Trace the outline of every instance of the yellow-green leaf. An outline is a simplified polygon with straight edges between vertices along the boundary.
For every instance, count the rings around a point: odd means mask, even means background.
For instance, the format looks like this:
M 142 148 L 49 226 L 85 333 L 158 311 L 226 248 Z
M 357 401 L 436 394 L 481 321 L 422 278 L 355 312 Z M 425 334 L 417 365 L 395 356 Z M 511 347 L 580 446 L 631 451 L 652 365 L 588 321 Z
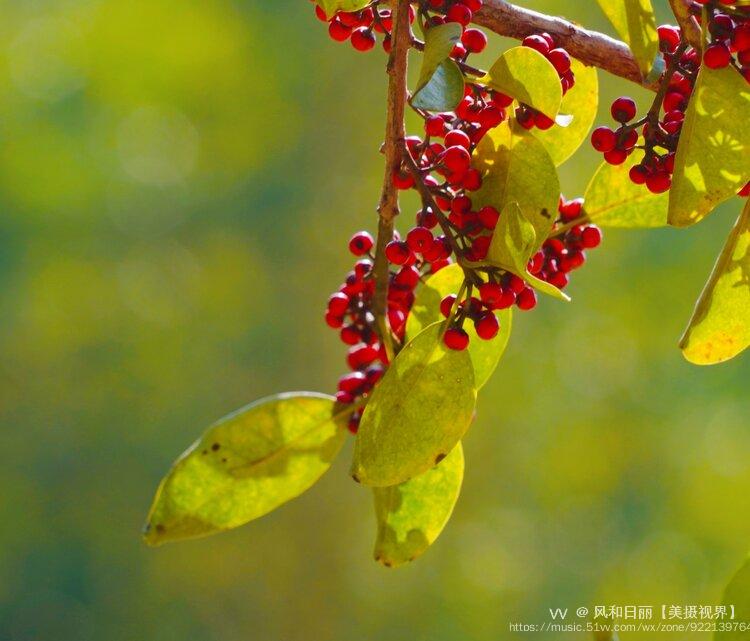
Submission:
M 158 488 L 146 525 L 145 538 L 150 545 L 203 536 L 237 527 L 263 515 L 302 493 L 314 484 L 329 467 L 345 441 L 347 420 L 351 410 L 336 411 L 333 397 L 309 393 L 288 393 L 260 400 L 218 421 L 178 459 Z
M 492 66 L 483 80 L 492 88 L 534 108 L 553 120 L 560 110 L 562 98 L 562 89 L 558 73 L 546 57 L 537 51 L 529 47 L 518 46 L 505 51 Z
M 450 452 L 464 435 L 472 420 L 476 399 L 473 369 L 468 351 L 454 351 L 445 347 L 442 338 L 444 323 L 435 323 L 425 329 L 407 344 L 393 361 L 383 378 L 373 392 L 362 417 L 356 441 L 351 472 L 354 479 L 366 485 L 380 487 L 399 484 L 430 469 Z
M 536 235 L 536 250 L 549 235 L 556 214 L 560 192 L 560 184 L 555 166 L 543 144 L 531 134 L 519 126 L 506 122 L 485 134 L 475 150 L 473 165 L 483 173 L 482 187 L 472 195 L 474 210 L 489 204 L 500 211 L 510 202 L 517 202 L 525 218 L 533 225 Z
M 719 204 L 736 194 L 750 178 L 750 86 L 734 68 L 710 69 L 704 66 L 700 70 L 694 91 L 687 110 L 676 155 L 673 179 L 669 202 L 669 224 L 682 227 L 699 222 Z
M 506 205 L 501 214 L 491 241 L 487 256 L 487 262 L 520 276 L 533 287 L 541 292 L 562 300 L 569 301 L 570 299 L 566 294 L 551 284 L 536 277 L 528 272 L 527 265 L 536 247 L 536 234 L 533 226 L 524 216 L 517 203 L 511 202 Z
M 333 17 L 338 11 L 347 12 L 355 12 L 361 10 L 371 3 L 371 0 L 317 0 L 318 5 L 323 9 L 329 19 Z
M 750 201 L 748 201 L 727 240 L 696 306 L 688 327 L 680 342 L 680 346 L 686 359 L 695 364 L 708 365 L 731 359 L 750 345 Z
M 648 75 L 654 65 L 658 52 L 658 38 L 656 21 L 652 5 L 650 0 L 597 0 L 602 10 L 614 27 L 618 34 L 629 46 L 635 58 L 644 77 Z
M 594 175 L 586 189 L 584 200 L 585 212 L 591 221 L 604 227 L 641 228 L 659 227 L 667 225 L 667 217 L 669 197 L 668 193 L 654 194 L 643 185 L 637 185 L 630 180 L 629 171 L 639 160 L 638 153 L 630 155 L 624 164 L 615 166 L 604 162 Z
M 744 629 L 738 625 L 735 629 L 733 623 L 745 623 L 750 621 L 750 558 L 739 569 L 726 587 L 721 602 L 727 608 L 727 616 L 724 621 L 731 626 L 725 630 L 717 629 L 714 633 L 714 638 L 718 641 L 750 641 L 750 630 Z M 721 620 L 716 622 L 720 624 Z
M 596 117 L 598 105 L 598 75 L 595 67 L 585 65 L 576 59 L 572 59 L 571 68 L 575 75 L 575 85 L 563 96 L 559 112 L 563 115 L 572 116 L 572 120 L 566 124 L 558 116 L 557 125 L 545 130 L 533 129 L 534 134 L 545 146 L 556 166 L 560 166 L 564 162 L 588 139 L 589 132 Z
M 450 517 L 459 495 L 463 478 L 464 462 L 462 447 L 460 441 L 445 459 L 431 469 L 403 483 L 389 487 L 373 488 L 375 509 L 378 529 L 374 552 L 374 559 L 388 567 L 395 567 L 411 561 L 425 552 L 441 533 Z
M 406 325 L 406 334 L 407 340 L 415 336 L 427 326 L 439 321 L 443 318 L 439 308 L 440 302 L 446 295 L 459 293 L 464 277 L 462 268 L 455 264 L 444 268 L 432 276 L 420 287 L 408 317 Z M 495 311 L 501 329 L 493 340 L 483 340 L 477 335 L 472 323 L 468 322 L 463 325 L 470 338 L 468 350 L 474 370 L 475 385 L 478 391 L 485 384 L 496 368 L 507 346 L 511 330 L 512 318 L 511 309 Z
M 449 59 L 451 52 L 460 39 L 463 30 L 459 23 L 452 22 L 428 28 L 425 34 L 425 45 L 419 79 L 412 100 L 413 106 L 430 111 L 451 111 L 463 97 L 464 89 L 464 80 L 463 75 L 455 62 Z

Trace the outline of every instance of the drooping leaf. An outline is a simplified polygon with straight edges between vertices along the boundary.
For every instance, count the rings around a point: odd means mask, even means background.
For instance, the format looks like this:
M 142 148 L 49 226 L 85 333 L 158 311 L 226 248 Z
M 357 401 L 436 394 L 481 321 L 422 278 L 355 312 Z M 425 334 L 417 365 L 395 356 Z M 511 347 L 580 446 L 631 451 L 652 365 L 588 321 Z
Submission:
M 592 125 L 596 117 L 598 104 L 598 77 L 596 67 L 585 65 L 576 59 L 572 59 L 571 68 L 575 75 L 575 85 L 563 97 L 556 126 L 546 130 L 534 129 L 533 133 L 544 145 L 556 166 L 560 166 L 564 162 L 587 140 Z M 566 124 L 558 121 L 563 116 L 571 116 L 572 120 Z
M 494 89 L 532 107 L 553 120 L 559 112 L 562 99 L 562 90 L 559 76 L 553 65 L 540 52 L 528 47 L 518 46 L 505 51 L 496 61 L 482 80 Z
M 425 552 L 441 533 L 450 517 L 459 495 L 463 478 L 464 458 L 460 441 L 443 461 L 429 470 L 401 484 L 380 488 L 373 488 L 375 510 L 378 529 L 374 552 L 374 559 L 388 567 L 395 567 L 411 561 Z
M 735 609 L 731 620 L 724 619 L 727 623 L 740 622 L 747 623 L 750 619 L 750 559 L 745 562 L 733 577 L 725 589 L 721 604 L 727 608 L 727 612 L 731 615 L 731 607 Z M 718 641 L 750 641 L 750 631 L 738 625 L 729 627 L 725 630 L 717 629 L 714 633 L 714 638 Z
M 604 227 L 641 228 L 660 227 L 667 225 L 667 217 L 669 197 L 668 193 L 654 194 L 643 185 L 637 185 L 630 180 L 629 171 L 639 160 L 639 155 L 634 153 L 621 165 L 613 165 L 603 162 L 588 184 L 584 198 L 585 212 L 591 221 Z
M 470 196 L 475 210 L 489 204 L 501 212 L 508 202 L 517 202 L 525 217 L 533 226 L 536 233 L 536 250 L 549 235 L 556 214 L 560 192 L 560 184 L 555 166 L 544 146 L 539 140 L 519 126 L 506 122 L 485 134 L 475 150 L 473 165 L 482 172 L 483 180 L 481 188 Z
M 412 98 L 412 104 L 416 107 L 431 111 L 451 111 L 463 97 L 464 91 L 464 80 L 463 75 L 454 61 L 448 59 L 455 45 L 459 42 L 462 32 L 462 27 L 457 23 L 451 22 L 429 28 L 425 34 L 425 45 L 419 79 Z
M 458 293 L 463 281 L 463 269 L 455 264 L 446 267 L 427 279 L 418 292 L 406 322 L 406 334 L 407 340 L 414 337 L 426 327 L 443 319 L 439 306 L 441 301 L 446 295 Z M 475 385 L 478 391 L 485 384 L 496 368 L 509 340 L 511 330 L 512 316 L 510 309 L 495 311 L 501 329 L 493 340 L 483 340 L 477 335 L 472 323 L 468 322 L 463 325 L 470 338 L 468 350 L 474 370 Z
M 158 488 L 146 525 L 145 539 L 151 546 L 177 540 L 203 536 L 237 527 L 263 515 L 302 493 L 314 484 L 329 467 L 345 441 L 347 420 L 351 410 L 337 410 L 333 397 L 309 393 L 288 393 L 260 400 L 218 421 L 177 460 Z
M 658 52 L 658 38 L 656 21 L 652 5 L 650 0 L 597 0 L 602 10 L 614 27 L 621 39 L 628 44 L 637 62 L 643 76 L 647 76 L 655 63 Z
M 701 69 L 686 113 L 675 160 L 675 167 L 669 201 L 669 224 L 682 227 L 699 222 L 719 204 L 736 194 L 750 178 L 750 86 L 734 68 L 710 69 L 703 65 Z
M 731 359 L 750 345 L 750 202 L 748 202 L 733 228 L 698 301 L 687 329 L 680 342 L 680 346 L 686 359 L 695 364 L 712 364 Z
M 371 0 L 317 0 L 318 5 L 323 9 L 329 19 L 333 17 L 338 11 L 347 12 L 355 12 L 361 10 L 371 3 Z
M 427 84 L 413 97 L 411 104 L 417 108 L 429 111 L 452 111 L 464 96 L 464 77 L 456 63 L 450 59 L 446 59 L 439 65 Z
M 562 300 L 569 301 L 570 299 L 566 294 L 551 284 L 536 277 L 528 272 L 527 265 L 536 247 L 536 234 L 533 226 L 524 216 L 517 203 L 511 201 L 502 211 L 492 238 L 487 257 L 488 262 L 520 276 L 533 287 L 541 292 Z
M 362 417 L 356 441 L 351 472 L 354 479 L 366 485 L 380 487 L 399 484 L 427 471 L 448 454 L 463 436 L 470 425 L 476 401 L 473 367 L 467 351 L 456 351 L 446 348 L 442 340 L 443 323 L 436 323 L 426 328 L 405 346 L 391 364 L 385 375 L 373 392 Z

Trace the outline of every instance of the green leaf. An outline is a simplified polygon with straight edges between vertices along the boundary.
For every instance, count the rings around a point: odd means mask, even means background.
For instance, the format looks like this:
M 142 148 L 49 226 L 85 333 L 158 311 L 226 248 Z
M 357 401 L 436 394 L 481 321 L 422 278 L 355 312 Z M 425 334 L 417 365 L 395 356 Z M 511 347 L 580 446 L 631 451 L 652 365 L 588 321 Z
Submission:
M 573 58 L 571 68 L 574 72 L 576 81 L 574 86 L 564 95 L 560 108 L 561 114 L 573 116 L 573 120 L 566 124 L 560 122 L 561 115 L 556 119 L 557 125 L 545 130 L 533 130 L 535 135 L 544 145 L 557 167 L 564 163 L 588 138 L 589 132 L 596 117 L 598 105 L 598 77 L 596 67 L 588 66 Z
M 750 201 L 748 201 L 729 236 L 695 308 L 687 329 L 680 342 L 680 346 L 686 359 L 695 364 L 713 364 L 731 359 L 750 345 Z
M 406 322 L 406 334 L 407 340 L 415 336 L 426 327 L 443 319 L 439 306 L 442 299 L 451 293 L 457 294 L 462 286 L 464 275 L 462 268 L 456 264 L 442 268 L 438 273 L 429 277 L 419 290 Z M 495 370 L 506 347 L 511 333 L 512 317 L 510 309 L 495 311 L 501 329 L 493 340 L 484 340 L 478 337 L 471 322 L 464 323 L 464 330 L 469 334 L 470 340 L 468 350 L 474 370 L 475 387 L 481 389 Z
M 347 12 L 356 12 L 364 8 L 370 4 L 372 0 L 317 0 L 318 5 L 323 9 L 329 19 L 333 17 L 338 11 Z
M 454 351 L 445 347 L 442 338 L 444 323 L 435 323 L 425 329 L 405 346 L 391 364 L 385 375 L 373 392 L 362 417 L 356 441 L 351 472 L 354 479 L 366 485 L 381 487 L 399 484 L 430 469 L 450 452 L 467 431 L 473 416 L 476 399 L 473 368 L 467 351 Z
M 722 202 L 735 195 L 750 178 L 750 86 L 734 68 L 710 69 L 703 65 L 701 69 L 686 113 L 675 160 L 675 168 L 669 202 L 669 224 L 676 226 L 687 226 L 700 221 Z
M 603 162 L 587 186 L 584 198 L 585 212 L 591 221 L 605 227 L 640 228 L 662 227 L 667 224 L 669 193 L 653 194 L 643 185 L 637 185 L 629 179 L 629 170 L 640 161 L 636 153 L 630 155 L 624 164 L 616 166 Z
M 237 527 L 263 515 L 302 493 L 314 484 L 330 466 L 346 439 L 346 423 L 351 409 L 336 412 L 335 400 L 328 396 L 301 392 L 284 394 L 259 400 L 217 422 L 177 460 L 158 488 L 145 528 L 145 541 L 152 545 L 178 540 L 203 536 Z
M 735 574 L 725 589 L 721 604 L 727 607 L 727 611 L 731 614 L 731 606 L 735 607 L 733 619 L 737 622 L 750 622 L 750 559 L 748 559 Z M 714 638 L 720 641 L 750 641 L 750 631 L 738 629 L 718 630 L 714 631 Z
M 414 107 L 432 111 L 452 111 L 464 96 L 464 77 L 456 63 L 448 57 L 460 39 L 462 32 L 462 27 L 457 23 L 451 22 L 429 28 L 425 34 L 425 45 L 419 79 L 411 101 Z
M 536 250 L 548 236 L 554 222 L 560 193 L 560 184 L 555 166 L 543 144 L 531 134 L 518 126 L 507 121 L 486 134 L 477 146 L 474 153 L 473 165 L 483 173 L 482 187 L 471 196 L 475 211 L 488 204 L 500 211 L 510 202 L 517 202 L 524 216 L 533 226 L 536 233 Z
M 487 255 L 487 261 L 493 265 L 511 272 L 525 279 L 532 287 L 544 293 L 565 301 L 571 300 L 566 294 L 549 283 L 540 279 L 528 272 L 527 265 L 532 255 L 536 250 L 536 234 L 533 226 L 524 216 L 517 203 L 513 202 L 507 204 L 501 213 Z
M 644 77 L 648 75 L 655 63 L 658 52 L 658 36 L 655 16 L 650 0 L 597 0 L 602 10 L 612 24 L 619 35 L 629 46 L 635 58 Z
M 436 466 L 404 483 L 384 488 L 373 488 L 375 509 L 378 526 L 378 531 L 374 551 L 374 559 L 388 567 L 395 567 L 411 561 L 425 552 L 441 533 L 449 519 L 459 496 L 464 472 L 464 457 L 460 441 L 445 459 Z
M 487 74 L 482 80 L 494 89 L 532 107 L 554 120 L 560 110 L 562 98 L 562 90 L 559 76 L 554 67 L 544 55 L 529 47 L 518 46 L 505 51 L 492 66 Z

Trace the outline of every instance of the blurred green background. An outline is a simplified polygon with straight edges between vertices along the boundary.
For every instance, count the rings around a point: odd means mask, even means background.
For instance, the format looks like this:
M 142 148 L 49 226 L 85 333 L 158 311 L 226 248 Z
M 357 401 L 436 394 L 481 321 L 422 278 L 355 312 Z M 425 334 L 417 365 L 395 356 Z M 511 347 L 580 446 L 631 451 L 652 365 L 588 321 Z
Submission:
M 344 364 L 344 349 L 321 319 L 326 299 L 350 266 L 345 244 L 353 230 L 373 226 L 383 163 L 377 151 L 383 126 L 384 58 L 379 51 L 364 55 L 329 40 L 307 0 L 6 0 L 0 3 L 0 407 L 3 463 L 0 467 L 0 639 L 45 641 L 424 640 L 509 639 L 508 622 L 547 620 L 547 608 L 621 604 L 715 604 L 750 542 L 750 431 L 747 427 L 750 354 L 712 369 L 685 363 L 675 345 L 740 203 L 734 202 L 691 231 L 612 231 L 571 283 L 572 305 L 545 299 L 534 313 L 518 313 L 507 357 L 480 397 L 478 419 L 466 439 L 467 475 L 453 520 L 432 550 L 410 567 L 389 571 L 370 560 L 375 527 L 370 495 L 346 476 L 351 446 L 316 488 L 268 517 L 226 535 L 151 550 L 141 543 L 139 531 L 157 482 L 174 458 L 214 419 L 263 395 L 294 389 L 332 390 Z M 599 159 L 584 148 L 561 171 L 567 197 L 580 196 Z M 607 30 L 593 0 L 573 3 L 551 0 L 526 3 Z M 602 121 L 612 98 L 630 91 L 646 105 L 646 93 L 602 74 Z M 409 227 L 417 203 L 408 199 L 402 229 Z M 483 65 L 505 45 L 494 39 Z

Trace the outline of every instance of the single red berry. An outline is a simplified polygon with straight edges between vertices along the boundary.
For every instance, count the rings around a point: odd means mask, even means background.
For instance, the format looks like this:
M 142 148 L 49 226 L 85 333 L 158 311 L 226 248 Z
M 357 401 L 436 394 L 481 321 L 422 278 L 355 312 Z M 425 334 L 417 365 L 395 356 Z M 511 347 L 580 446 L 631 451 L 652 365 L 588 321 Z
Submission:
M 613 130 L 605 126 L 600 126 L 593 131 L 591 137 L 591 143 L 594 149 L 603 153 L 609 152 L 616 148 L 617 138 Z
M 629 174 L 630 180 L 635 184 L 640 185 L 645 184 L 647 180 L 649 175 L 649 171 L 644 165 L 639 164 L 634 166 L 630 169 Z
M 343 405 L 347 405 L 352 403 L 354 399 L 353 395 L 348 392 L 343 391 L 339 391 L 335 394 L 336 402 L 337 402 Z
M 569 222 L 579 217 L 584 203 L 584 198 L 576 198 L 576 199 L 561 202 L 558 208 L 561 219 L 565 222 Z
M 538 129 L 542 130 L 546 130 L 550 128 L 555 124 L 553 120 L 547 116 L 542 113 L 538 111 L 534 113 L 534 124 Z
M 343 317 L 327 312 L 325 316 L 325 321 L 328 326 L 334 329 L 340 328 L 343 324 Z
M 414 252 L 421 253 L 432 245 L 434 239 L 432 233 L 426 227 L 415 227 L 409 231 L 406 237 L 406 241 L 410 249 Z
M 329 22 L 329 34 L 332 39 L 339 42 L 346 41 L 351 35 L 352 31 L 351 27 L 346 26 L 337 18 Z
M 458 351 L 462 351 L 468 347 L 469 341 L 469 336 L 462 328 L 456 327 L 450 327 L 445 333 L 443 339 L 446 346 L 450 349 Z
M 526 288 L 519 293 L 516 298 L 516 304 L 519 309 L 526 311 L 533 309 L 537 303 L 537 297 L 535 291 L 527 286 Z
M 548 60 L 552 63 L 555 68 L 560 75 L 564 74 L 571 69 L 571 60 L 570 56 L 564 48 L 556 48 L 549 51 L 547 55 Z
M 660 43 L 660 48 L 662 52 L 671 53 L 676 49 L 680 42 L 681 36 L 680 31 L 678 28 L 671 25 L 660 25 L 657 30 Z
M 511 105 L 513 101 L 512 97 L 497 91 L 493 91 L 491 95 L 492 95 L 492 100 L 495 105 L 501 109 L 505 109 Z
M 367 231 L 360 231 L 353 235 L 349 242 L 349 249 L 352 254 L 356 256 L 362 256 L 368 253 L 372 248 L 374 244 L 374 239 Z
M 448 10 L 446 14 L 446 18 L 448 22 L 456 22 L 464 26 L 466 26 L 472 21 L 473 13 L 467 6 L 460 4 L 453 4 Z
M 346 325 L 341 328 L 340 337 L 342 342 L 349 345 L 354 345 L 362 341 L 362 335 L 359 329 L 358 329 L 353 325 Z
M 746 197 L 750 196 L 750 181 L 738 192 L 738 196 L 742 197 Z
M 357 372 L 352 372 L 343 376 L 339 379 L 338 386 L 339 391 L 343 391 L 355 394 L 365 382 L 366 378 L 364 373 L 356 371 Z
M 461 38 L 462 43 L 468 52 L 473 53 L 481 53 L 485 48 L 487 44 L 487 37 L 480 29 L 470 28 L 465 30 Z
M 473 12 L 475 12 L 482 8 L 483 2 L 482 0 L 460 0 L 461 4 L 466 6 Z
M 612 165 L 619 165 L 623 163 L 627 158 L 628 154 L 625 150 L 619 149 L 612 149 L 614 150 L 604 153 L 604 158 L 606 162 Z
M 347 295 L 340 292 L 336 292 L 329 297 L 327 308 L 328 312 L 336 316 L 342 316 L 347 312 L 350 303 L 350 299 Z
M 522 45 L 536 50 L 537 51 L 546 56 L 550 50 L 550 44 L 542 35 L 530 35 L 523 39 Z
M 412 290 L 418 284 L 420 277 L 420 273 L 417 268 L 411 265 L 404 265 L 394 277 L 393 282 L 396 286 L 404 287 Z
M 601 229 L 594 225 L 590 225 L 583 229 L 581 233 L 581 243 L 585 249 L 592 249 L 597 247 L 601 243 L 602 237 Z
M 410 189 L 414 187 L 415 183 L 413 176 L 409 173 L 405 171 L 398 171 L 398 170 L 393 173 L 392 177 L 393 183 L 396 188 L 400 190 L 406 190 Z
M 428 117 L 425 122 L 425 131 L 428 136 L 442 137 L 444 135 L 446 126 L 445 120 L 441 116 L 437 115 Z
M 474 169 L 469 169 L 466 173 L 462 185 L 465 190 L 472 191 L 476 191 L 481 187 L 482 183 L 481 174 L 478 170 Z
M 478 211 L 478 220 L 486 229 L 491 230 L 496 227 L 500 214 L 493 206 L 485 206 Z
M 612 117 L 617 121 L 621 123 L 626 123 L 633 119 L 637 112 L 637 107 L 635 101 L 628 97 L 619 97 L 612 103 L 611 112 Z
M 490 311 L 486 311 L 480 315 L 474 323 L 475 330 L 480 338 L 484 340 L 490 340 L 496 336 L 500 328 L 498 320 L 494 313 Z
M 452 172 L 465 172 L 470 168 L 471 157 L 466 148 L 456 145 L 447 148 L 444 153 L 442 159 L 443 164 Z
M 446 296 L 441 300 L 440 307 L 441 314 L 446 318 L 449 317 L 456 300 L 456 295 L 452 294 Z
M 746 22 L 736 27 L 732 35 L 731 42 L 735 50 L 741 52 L 750 50 L 750 22 Z
M 706 66 L 712 69 L 717 69 L 727 67 L 731 60 L 731 54 L 727 46 L 721 43 L 711 45 L 705 49 L 703 56 L 703 61 Z
M 387 244 L 385 251 L 386 257 L 390 263 L 397 265 L 403 265 L 408 262 L 412 254 L 410 249 L 406 242 L 394 240 Z
M 361 369 L 370 365 L 378 356 L 378 348 L 362 343 L 360 343 L 350 348 L 347 355 L 347 362 L 350 368 L 355 369 Z
M 458 129 L 455 129 L 448 132 L 445 136 L 444 142 L 446 147 L 459 146 L 468 150 L 471 145 L 470 137 L 464 132 Z
M 647 177 L 646 181 L 646 185 L 649 191 L 656 194 L 666 192 L 671 186 L 671 176 L 665 171 L 660 171 Z

